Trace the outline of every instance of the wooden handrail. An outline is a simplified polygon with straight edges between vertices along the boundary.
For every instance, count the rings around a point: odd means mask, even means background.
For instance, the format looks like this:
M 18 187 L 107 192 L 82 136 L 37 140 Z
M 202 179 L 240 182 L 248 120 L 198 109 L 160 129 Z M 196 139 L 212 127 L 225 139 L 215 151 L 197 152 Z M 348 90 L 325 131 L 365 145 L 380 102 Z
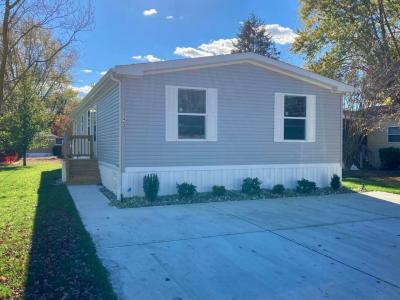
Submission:
M 90 135 L 74 135 L 68 136 L 67 134 L 64 138 L 63 149 L 63 154 L 64 158 L 69 159 L 86 158 L 93 159 L 94 154 L 93 151 L 93 137 Z

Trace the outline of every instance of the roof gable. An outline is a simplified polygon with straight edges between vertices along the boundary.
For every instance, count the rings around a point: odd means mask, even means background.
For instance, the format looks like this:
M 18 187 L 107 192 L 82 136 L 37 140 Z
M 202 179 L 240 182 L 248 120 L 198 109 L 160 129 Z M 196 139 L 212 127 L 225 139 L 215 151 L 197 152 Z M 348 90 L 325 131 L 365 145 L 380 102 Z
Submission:
M 240 53 L 235 54 L 215 56 L 187 59 L 183 59 L 151 63 L 124 65 L 116 66 L 111 70 L 116 74 L 124 76 L 142 76 L 161 73 L 183 71 L 193 69 L 214 67 L 242 63 L 248 63 L 280 73 L 313 84 L 330 89 L 334 92 L 343 93 L 353 92 L 354 88 L 346 84 L 340 82 L 303 69 L 283 62 L 252 53 Z

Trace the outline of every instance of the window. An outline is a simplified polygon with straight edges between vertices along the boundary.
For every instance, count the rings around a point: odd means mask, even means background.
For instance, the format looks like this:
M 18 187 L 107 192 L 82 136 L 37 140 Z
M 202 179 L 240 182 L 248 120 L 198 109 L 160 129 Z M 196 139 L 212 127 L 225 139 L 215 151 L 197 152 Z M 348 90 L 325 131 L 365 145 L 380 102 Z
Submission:
M 87 133 L 90 137 L 91 131 L 91 113 L 89 110 L 87 113 Z
M 275 93 L 274 116 L 274 142 L 316 142 L 316 95 L 308 95 L 285 93 Z
M 79 133 L 83 134 L 84 132 L 84 117 L 82 114 L 81 119 L 81 132 Z
M 178 89 L 178 139 L 206 139 L 206 90 L 198 90 L 182 89 Z
M 96 142 L 97 136 L 97 115 L 96 110 L 92 110 L 93 127 L 93 141 Z
M 196 141 L 200 142 L 207 141 L 217 141 L 217 119 L 218 97 L 218 90 L 215 88 L 189 87 L 165 85 L 165 90 L 165 134 L 166 141 L 170 141 L 191 142 Z
M 284 98 L 284 140 L 306 140 L 306 112 L 307 100 L 306 96 L 299 96 L 285 95 Z
M 388 127 L 388 142 L 400 142 L 400 127 Z

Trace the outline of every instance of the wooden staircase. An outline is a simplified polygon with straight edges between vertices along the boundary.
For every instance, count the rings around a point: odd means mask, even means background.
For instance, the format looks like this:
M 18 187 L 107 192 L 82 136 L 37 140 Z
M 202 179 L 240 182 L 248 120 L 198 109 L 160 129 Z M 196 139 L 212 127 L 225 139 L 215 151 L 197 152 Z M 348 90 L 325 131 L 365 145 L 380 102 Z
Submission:
M 67 176 L 66 184 L 98 184 L 101 182 L 98 164 L 98 161 L 93 159 L 83 159 L 79 160 L 66 160 Z
M 63 181 L 68 184 L 97 184 L 101 183 L 98 161 L 94 159 L 93 148 L 93 138 L 89 135 L 73 135 L 64 137 L 63 152 L 64 159 L 63 166 Z

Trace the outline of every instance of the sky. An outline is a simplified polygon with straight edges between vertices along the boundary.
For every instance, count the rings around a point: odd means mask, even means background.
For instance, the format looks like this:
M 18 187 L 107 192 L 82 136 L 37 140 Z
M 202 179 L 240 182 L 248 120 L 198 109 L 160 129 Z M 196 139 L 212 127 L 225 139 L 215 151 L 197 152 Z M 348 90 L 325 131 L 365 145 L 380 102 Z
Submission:
M 116 65 L 129 64 L 224 54 L 230 53 L 232 42 L 238 32 L 240 25 L 252 12 L 266 23 L 266 29 L 271 35 L 281 53 L 280 60 L 299 66 L 303 66 L 303 59 L 289 51 L 291 43 L 296 36 L 296 30 L 302 28 L 298 12 L 298 2 L 294 0 L 162 0 L 155 1 L 149 0 L 94 0 L 93 4 L 94 8 L 94 23 L 91 30 L 81 33 L 77 47 L 78 59 L 72 73 L 72 86 L 83 96 L 90 91 L 91 86 L 97 82 L 106 71 Z

